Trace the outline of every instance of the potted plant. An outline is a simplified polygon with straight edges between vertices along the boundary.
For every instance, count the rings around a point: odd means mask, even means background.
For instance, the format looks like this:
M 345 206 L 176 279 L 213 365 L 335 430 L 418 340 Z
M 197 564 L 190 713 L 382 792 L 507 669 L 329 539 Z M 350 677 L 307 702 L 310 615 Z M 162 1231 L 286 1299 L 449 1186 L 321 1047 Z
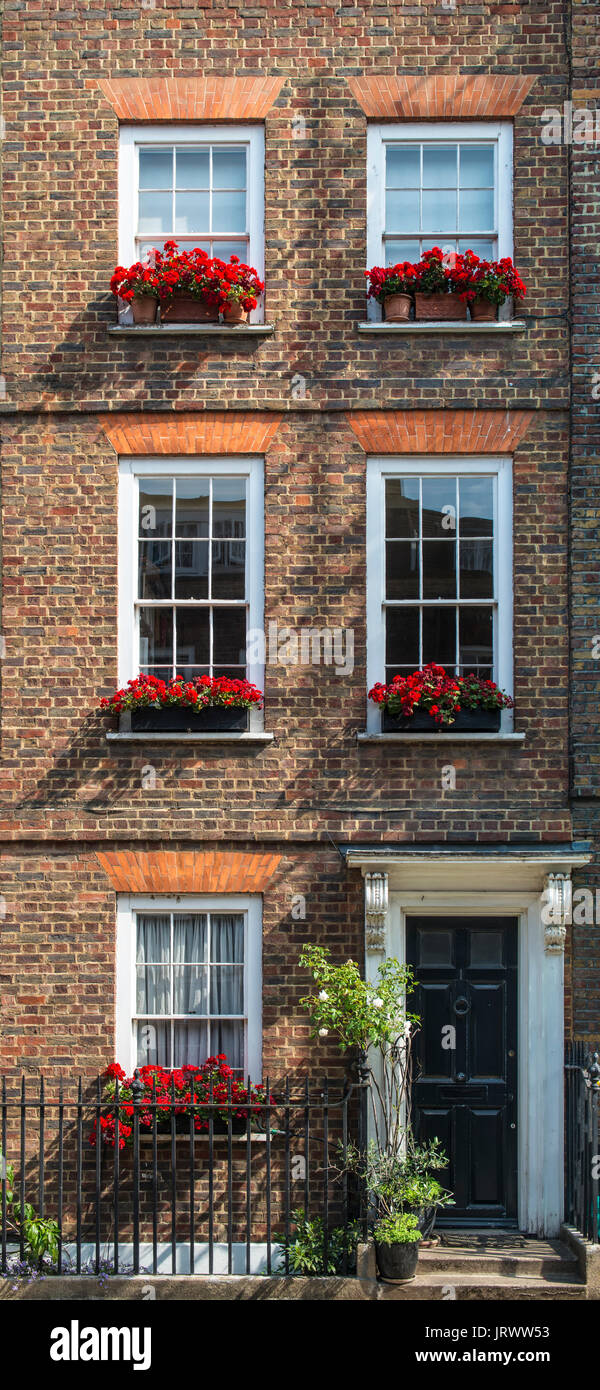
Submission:
M 465 276 L 463 256 L 457 253 L 444 254 L 441 248 L 435 246 L 422 254 L 421 260 L 415 267 L 415 311 L 417 320 L 455 321 L 467 319 L 467 301 L 465 297 Z
M 110 698 L 103 698 L 100 703 L 101 712 L 130 716 L 132 732 L 200 732 L 231 731 L 242 732 L 248 728 L 248 709 L 262 707 L 263 693 L 249 681 L 204 675 L 187 682 L 177 676 L 167 682 L 151 674 L 143 674 L 127 682 L 127 687 L 120 689 Z
M 142 262 L 138 261 L 128 268 L 117 266 L 111 278 L 110 289 L 116 298 L 131 306 L 134 324 L 153 324 L 156 319 L 160 287 L 160 282 L 154 260 Z
M 456 677 L 447 673 L 443 667 L 432 663 L 406 676 L 396 675 L 388 684 L 376 683 L 369 692 L 369 698 L 382 708 L 383 717 L 382 726 L 384 732 L 435 732 L 439 733 L 472 732 L 495 732 L 499 731 L 502 708 L 514 708 L 514 701 L 492 681 L 471 674 Z
M 225 323 L 235 324 L 247 321 L 248 315 L 256 306 L 260 295 L 264 289 L 264 284 L 259 278 L 255 269 L 240 261 L 236 256 L 232 255 L 228 264 L 221 262 L 213 261 L 213 265 L 219 268 L 218 272 L 220 276 L 219 287 L 221 295 L 221 313 Z
M 526 287 L 517 272 L 510 257 L 506 257 L 497 262 L 481 259 L 471 250 L 465 254 L 464 260 L 468 276 L 467 285 L 467 293 L 471 318 L 475 321 L 494 321 L 497 317 L 498 307 L 503 304 L 511 294 L 515 301 L 523 300 L 526 293 Z
M 416 277 L 415 265 L 407 261 L 388 267 L 374 267 L 364 273 L 369 280 L 368 298 L 375 298 L 378 303 L 382 305 L 385 320 L 392 322 L 408 320 L 413 302 L 413 295 Z
M 374 1228 L 375 1249 L 380 1276 L 384 1282 L 403 1283 L 411 1281 L 416 1275 L 419 1251 L 419 1243 L 422 1238 L 422 1233 L 418 1226 L 416 1217 L 406 1212 L 392 1216 L 386 1216 L 377 1221 Z
M 161 314 L 161 322 L 172 323 L 199 322 L 218 322 L 221 297 L 212 260 L 204 250 L 198 247 L 180 252 L 176 241 L 170 240 L 165 243 L 163 252 L 156 252 Z

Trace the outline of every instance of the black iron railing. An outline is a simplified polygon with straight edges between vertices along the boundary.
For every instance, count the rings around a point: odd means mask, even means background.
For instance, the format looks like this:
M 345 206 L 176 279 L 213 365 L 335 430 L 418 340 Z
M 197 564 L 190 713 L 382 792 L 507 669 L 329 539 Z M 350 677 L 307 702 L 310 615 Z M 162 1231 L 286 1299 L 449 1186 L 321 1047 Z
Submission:
M 598 1243 L 600 1228 L 600 1156 L 599 1133 L 600 1098 L 600 1052 L 592 1050 L 588 1043 L 569 1041 L 566 1046 L 565 1057 L 565 1220 L 589 1240 Z
M 56 1273 L 288 1273 L 291 1267 L 287 1246 L 294 1227 L 295 1209 L 322 1223 L 324 1268 L 332 1229 L 347 1231 L 356 1219 L 366 1233 L 366 1206 L 363 1192 L 344 1168 L 349 1142 L 366 1143 L 366 1092 L 363 1083 L 284 1081 L 273 1090 L 265 1081 L 265 1099 L 239 1120 L 239 1104 L 208 1101 L 189 1104 L 183 1116 L 174 1103 L 168 1112 L 135 1087 L 124 1146 L 99 1140 L 103 1120 L 113 1122 L 117 1133 L 123 1110 L 117 1087 L 114 1100 L 103 1099 L 100 1079 L 90 1095 L 82 1083 L 27 1083 L 24 1077 L 18 1089 L 2 1081 L 0 1094 L 0 1273 L 5 1274 L 14 1260 L 30 1261 L 26 1225 L 18 1216 L 29 1206 L 37 1217 L 57 1222 Z M 342 1273 L 349 1271 L 345 1238 Z

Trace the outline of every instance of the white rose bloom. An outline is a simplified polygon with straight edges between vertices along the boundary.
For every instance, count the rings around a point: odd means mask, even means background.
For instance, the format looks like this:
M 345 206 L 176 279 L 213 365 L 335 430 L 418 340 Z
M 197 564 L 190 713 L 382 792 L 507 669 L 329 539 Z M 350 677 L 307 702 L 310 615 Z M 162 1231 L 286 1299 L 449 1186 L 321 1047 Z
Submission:
M 319 1029 L 319 1035 L 320 1037 L 324 1037 L 328 1036 L 328 1029 L 326 1028 L 323 1028 Z
M 329 997 L 327 991 L 323 990 L 321 990 L 319 994 L 319 1000 L 323 1001 L 327 1001 Z
M 375 997 L 372 1002 L 374 1008 L 383 1008 L 383 1002 L 381 998 Z

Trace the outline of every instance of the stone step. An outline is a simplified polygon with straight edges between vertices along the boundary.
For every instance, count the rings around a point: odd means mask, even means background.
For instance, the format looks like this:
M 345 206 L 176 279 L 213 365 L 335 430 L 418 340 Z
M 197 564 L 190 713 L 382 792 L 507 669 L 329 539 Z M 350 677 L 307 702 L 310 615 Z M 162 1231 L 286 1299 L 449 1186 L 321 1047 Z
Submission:
M 442 1301 L 549 1300 L 585 1300 L 587 1295 L 586 1286 L 581 1280 L 567 1275 L 554 1274 L 546 1278 L 504 1274 L 480 1275 L 473 1273 L 432 1272 L 421 1270 L 412 1282 L 402 1285 L 379 1283 L 378 1301 L 413 1301 L 438 1300 Z M 502 1343 L 498 1343 L 494 1349 L 501 1349 Z
M 452 1249 L 441 1246 L 421 1250 L 419 1256 L 419 1269 L 426 1273 L 452 1273 L 458 1276 L 473 1273 L 488 1277 L 498 1274 L 509 1276 L 544 1277 L 559 1273 L 577 1278 L 578 1268 L 576 1257 L 564 1246 L 548 1253 L 535 1253 L 531 1250 L 478 1250 Z

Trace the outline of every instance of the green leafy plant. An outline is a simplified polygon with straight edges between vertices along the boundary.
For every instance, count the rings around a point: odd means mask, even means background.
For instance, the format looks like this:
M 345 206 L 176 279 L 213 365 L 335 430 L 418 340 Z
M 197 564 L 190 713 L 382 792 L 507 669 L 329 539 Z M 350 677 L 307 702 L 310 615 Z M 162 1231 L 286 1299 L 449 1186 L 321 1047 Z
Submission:
M 316 989 L 299 1001 L 311 1016 L 314 1037 L 336 1036 L 341 1050 L 356 1047 L 359 1053 L 359 1066 L 363 1078 L 369 1085 L 377 1147 L 394 1153 L 402 1144 L 403 1127 L 410 1124 L 410 1089 L 413 1039 L 420 1021 L 418 1015 L 407 1012 L 406 998 L 414 990 L 415 982 L 410 968 L 391 957 L 380 964 L 375 982 L 367 982 L 362 977 L 357 963 L 350 959 L 341 965 L 333 965 L 328 948 L 304 945 L 299 962 L 312 973 Z
M 347 1228 L 339 1227 L 329 1230 L 327 1244 L 327 1260 L 325 1260 L 325 1228 L 322 1218 L 317 1217 L 310 1219 L 301 1208 L 291 1213 L 295 1229 L 287 1240 L 277 1237 L 284 1256 L 287 1251 L 291 1273 L 297 1275 L 334 1275 L 344 1273 L 344 1264 L 348 1273 L 355 1264 L 357 1244 L 360 1238 L 358 1222 L 350 1223 Z
M 8 1230 L 20 1242 L 22 1234 L 27 1257 L 39 1268 L 46 1259 L 56 1264 L 58 1258 L 59 1236 L 58 1223 L 54 1220 L 40 1217 L 30 1203 L 21 1204 L 15 1199 L 14 1166 L 4 1161 L 0 1148 L 0 1179 L 4 1179 L 6 1186 L 6 1205 Z
M 421 1240 L 422 1234 L 418 1227 L 417 1217 L 410 1214 L 396 1214 L 398 1215 L 384 1217 L 375 1224 L 374 1236 L 377 1243 L 386 1245 L 409 1244 L 415 1243 Z
M 373 1140 L 362 1153 L 355 1144 L 349 1144 L 344 1157 L 340 1144 L 341 1171 L 352 1172 L 362 1179 L 372 1204 L 379 1218 L 410 1212 L 423 1212 L 430 1208 L 443 1206 L 452 1201 L 452 1194 L 444 1189 L 434 1173 L 447 1167 L 449 1161 L 437 1138 L 426 1145 L 416 1146 L 410 1132 L 404 1134 L 404 1149 L 395 1151 L 380 1151 Z

